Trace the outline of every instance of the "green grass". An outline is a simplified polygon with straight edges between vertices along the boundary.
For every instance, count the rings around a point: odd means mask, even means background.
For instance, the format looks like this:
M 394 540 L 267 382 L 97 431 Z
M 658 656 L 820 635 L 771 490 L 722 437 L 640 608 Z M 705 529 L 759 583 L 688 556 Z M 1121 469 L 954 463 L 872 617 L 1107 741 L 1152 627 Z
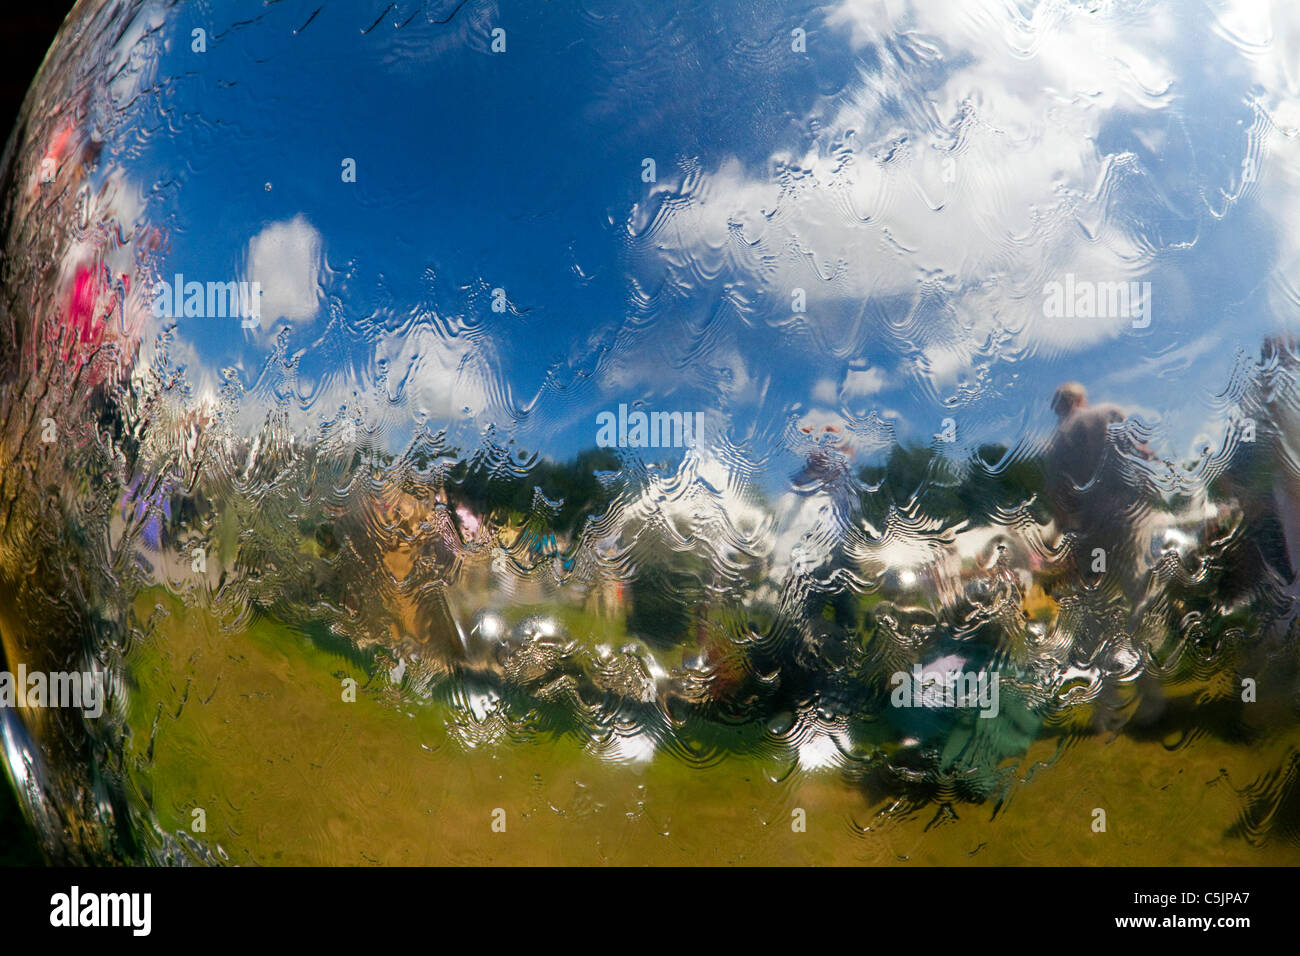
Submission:
M 695 724 L 678 734 L 695 752 L 691 762 L 660 750 L 646 763 L 599 759 L 601 743 L 539 710 L 529 718 L 473 720 L 455 682 L 444 682 L 433 700 L 420 700 L 379 680 L 369 684 L 359 656 L 321 647 L 292 629 L 266 619 L 227 635 L 209 618 L 160 593 L 148 596 L 171 612 L 151 642 L 133 651 L 128 667 L 135 685 L 127 747 L 137 768 L 135 781 L 164 830 L 189 832 L 192 808 L 205 809 L 208 829 L 192 838 L 237 863 L 291 864 L 558 863 L 841 863 L 1295 864 L 1296 849 L 1271 840 L 1257 847 L 1229 833 L 1243 806 L 1237 791 L 1274 768 L 1298 741 L 1294 731 L 1242 746 L 1206 735 L 1179 749 L 1127 737 L 1081 737 L 1056 761 L 1059 737 L 1036 740 L 996 818 L 991 804 L 952 804 L 958 822 L 935 827 L 936 805 L 887 816 L 862 786 L 838 772 L 794 772 L 792 753 L 736 753 L 758 742 L 755 729 Z M 363 685 L 355 704 L 341 701 L 341 680 L 350 676 Z M 1092 809 L 1105 807 L 1111 824 L 1106 834 L 1091 833 Z M 795 807 L 807 811 L 807 833 L 792 833 L 789 820 Z M 493 811 L 505 811 L 507 832 L 492 831 Z M 151 762 L 147 757 L 155 715 L 160 713 Z

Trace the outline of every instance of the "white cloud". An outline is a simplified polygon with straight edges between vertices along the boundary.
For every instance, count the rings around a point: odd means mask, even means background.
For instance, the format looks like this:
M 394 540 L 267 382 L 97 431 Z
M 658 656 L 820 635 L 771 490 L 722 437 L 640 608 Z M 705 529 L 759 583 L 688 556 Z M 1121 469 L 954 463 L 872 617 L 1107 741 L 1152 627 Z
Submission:
M 887 377 L 881 369 L 873 367 L 868 369 L 856 370 L 850 370 L 846 375 L 841 391 L 842 398 L 847 401 L 857 398 L 869 397 L 881 391 L 888 383 Z
M 322 243 L 320 234 L 302 214 L 288 221 L 269 224 L 250 240 L 248 255 L 248 281 L 260 283 L 262 291 L 261 304 L 261 326 L 264 330 L 281 318 L 297 321 L 314 319 L 319 307 L 319 281 Z
M 839 387 L 833 379 L 824 378 L 817 381 L 813 387 L 812 396 L 813 400 L 824 405 L 833 405 L 838 401 Z
M 505 397 L 490 392 L 490 386 L 499 376 L 491 370 L 489 351 L 483 344 L 464 337 L 448 338 L 428 324 L 385 337 L 376 350 L 376 361 L 387 361 L 390 367 L 389 378 L 391 383 L 405 382 L 408 406 L 415 415 L 427 414 L 434 422 L 454 422 L 498 410 Z
M 948 308 L 908 324 L 898 335 L 918 340 L 899 344 L 938 359 L 936 345 L 959 357 L 1004 331 L 1008 348 L 1069 352 L 1118 335 L 1129 323 L 1122 317 L 1087 321 L 1047 319 L 1041 312 L 1043 284 L 1068 272 L 1101 282 L 1136 279 L 1151 261 L 1148 244 L 1129 230 L 1115 200 L 1115 185 L 1142 173 L 1134 156 L 1102 154 L 1095 143 L 1112 110 L 1154 110 L 1171 103 L 1172 73 L 1159 52 L 1177 40 L 1160 13 L 1121 23 L 1080 10 L 1045 4 L 1024 20 L 1012 6 L 992 0 L 845 0 L 828 11 L 827 25 L 846 32 L 855 50 L 874 43 L 883 65 L 863 72 L 827 119 L 819 120 L 817 142 L 803 155 L 774 154 L 768 165 L 791 173 L 780 177 L 745 169 L 737 158 L 721 163 L 673 214 L 673 224 L 654 229 L 654 241 L 669 269 L 683 275 L 738 275 L 750 294 L 765 293 L 785 302 L 796 287 L 807 291 L 809 324 L 830 321 L 826 305 L 895 296 L 914 298 L 926 283 L 942 293 Z M 947 72 L 916 68 L 902 57 L 927 58 Z M 950 378 L 951 370 L 940 360 L 935 371 Z

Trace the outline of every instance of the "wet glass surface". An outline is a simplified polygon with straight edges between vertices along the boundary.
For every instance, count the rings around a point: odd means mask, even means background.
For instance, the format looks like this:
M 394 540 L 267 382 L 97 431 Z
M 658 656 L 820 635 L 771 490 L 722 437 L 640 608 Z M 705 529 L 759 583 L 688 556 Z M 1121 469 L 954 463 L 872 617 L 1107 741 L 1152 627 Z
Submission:
M 34 84 L 4 158 L 0 321 L 0 671 L 80 675 L 104 694 L 75 707 L 0 695 L 3 761 L 51 859 L 170 863 L 1300 863 L 1300 379 L 1300 13 L 1286 2 L 1028 3 L 868 0 L 809 3 L 85 3 L 75 9 Z

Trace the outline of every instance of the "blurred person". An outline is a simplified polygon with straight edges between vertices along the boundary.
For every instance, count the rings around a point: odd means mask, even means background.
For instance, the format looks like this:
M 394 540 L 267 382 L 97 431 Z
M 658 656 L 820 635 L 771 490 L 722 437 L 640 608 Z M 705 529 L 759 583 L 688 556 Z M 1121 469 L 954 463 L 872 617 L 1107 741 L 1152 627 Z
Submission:
M 1220 480 L 1219 490 L 1235 502 L 1241 519 L 1239 533 L 1228 540 L 1223 600 L 1228 604 L 1245 601 L 1276 608 L 1275 624 L 1285 631 L 1294 617 L 1300 596 L 1297 566 L 1300 561 L 1300 452 L 1300 363 L 1295 339 L 1276 335 L 1265 340 L 1261 349 L 1260 378 L 1242 399 L 1242 425 L 1251 424 L 1251 432 L 1243 432 L 1235 446 L 1231 464 Z
M 1154 459 L 1151 449 L 1114 428 L 1130 417 L 1126 411 L 1114 403 L 1089 404 L 1084 385 L 1070 381 L 1057 388 L 1051 405 L 1059 421 L 1045 457 L 1045 495 L 1059 530 L 1068 542 L 1074 568 L 1073 579 L 1084 587 L 1066 626 L 1073 665 L 1096 671 L 1103 684 L 1094 718 L 1098 729 L 1119 729 L 1136 697 L 1144 720 L 1156 717 L 1163 710 L 1164 698 L 1156 679 L 1146 676 L 1142 617 L 1151 576 L 1143 543 L 1152 516 L 1143 484 L 1127 463 Z M 1117 593 L 1123 601 L 1118 620 L 1113 602 Z
M 1146 570 L 1139 559 L 1142 552 L 1139 540 L 1145 510 L 1142 506 L 1145 496 L 1140 483 L 1125 475 L 1124 460 L 1136 456 L 1148 461 L 1155 457 L 1146 444 L 1123 439 L 1111 429 L 1130 417 L 1124 409 L 1114 403 L 1089 404 L 1086 388 L 1078 382 L 1068 382 L 1057 388 L 1051 405 L 1059 420 L 1045 459 L 1045 494 L 1060 533 L 1071 536 L 1079 572 L 1101 573 L 1094 569 L 1104 565 L 1106 572 L 1118 575 L 1126 594 L 1135 601 L 1140 595 Z

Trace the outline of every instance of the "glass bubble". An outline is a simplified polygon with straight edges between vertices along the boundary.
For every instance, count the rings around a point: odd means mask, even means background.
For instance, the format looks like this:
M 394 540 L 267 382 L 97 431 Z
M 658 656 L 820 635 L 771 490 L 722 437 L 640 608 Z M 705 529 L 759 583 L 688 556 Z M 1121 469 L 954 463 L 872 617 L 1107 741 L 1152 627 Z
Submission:
M 0 322 L 0 747 L 7 772 L 52 861 L 176 864 L 651 863 L 1287 863 L 1300 861 L 1300 455 L 1300 233 L 1300 13 L 1285 0 L 1009 5 L 991 0 L 670 3 L 296 2 L 255 5 L 82 0 L 63 27 L 30 91 L 4 157 Z

